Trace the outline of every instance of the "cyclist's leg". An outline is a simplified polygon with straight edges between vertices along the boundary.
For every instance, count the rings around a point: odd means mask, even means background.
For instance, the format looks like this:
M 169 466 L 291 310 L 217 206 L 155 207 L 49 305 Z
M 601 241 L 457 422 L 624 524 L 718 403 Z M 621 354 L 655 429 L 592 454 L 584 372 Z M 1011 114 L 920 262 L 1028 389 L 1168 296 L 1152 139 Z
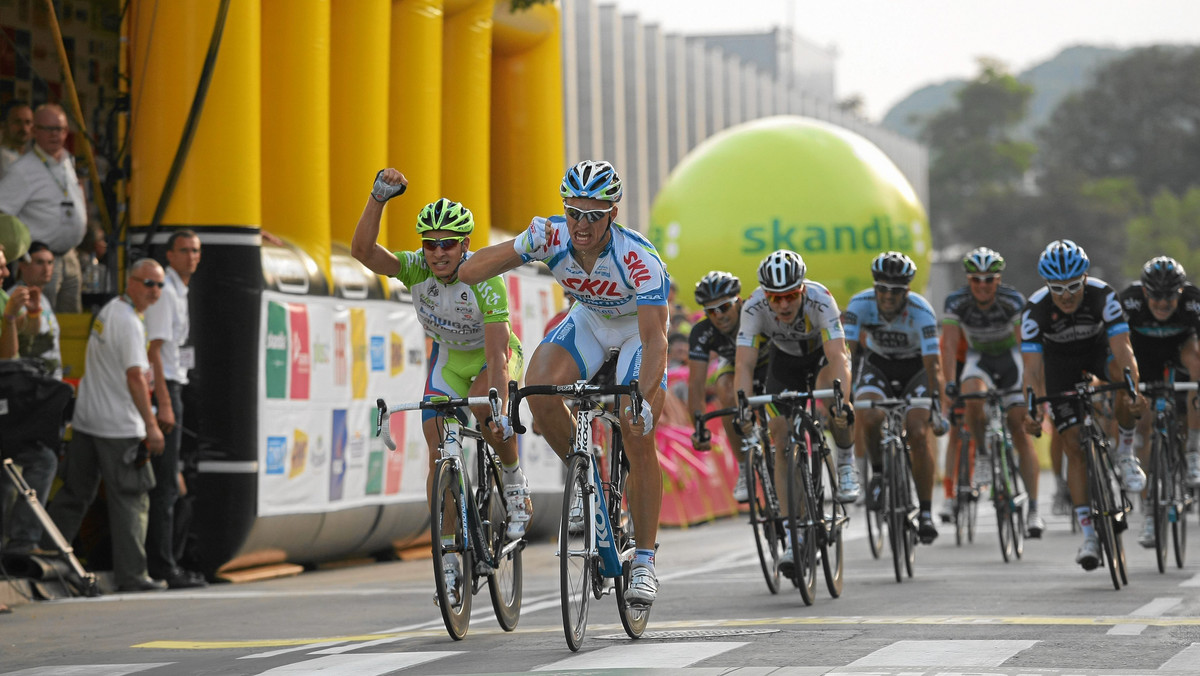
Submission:
M 550 333 L 545 336 L 530 358 L 526 378 L 527 385 L 562 385 L 591 377 L 603 363 L 607 352 L 596 339 L 594 328 L 588 317 L 590 312 L 577 303 L 566 318 Z M 575 422 L 562 398 L 557 396 L 531 396 L 527 400 L 540 432 L 560 458 L 566 458 L 571 451 L 575 435 Z
M 527 479 L 520 466 L 516 433 L 505 440 L 495 433 L 490 424 L 480 424 L 480 429 L 485 441 L 495 450 L 501 462 L 503 490 L 509 516 L 507 533 L 509 538 L 516 539 L 523 537 L 527 526 L 532 517 L 533 508 Z M 501 366 L 508 375 L 501 379 L 505 387 L 509 377 L 519 377 L 523 369 L 523 363 L 521 345 L 515 334 L 510 334 L 506 363 Z M 468 397 L 485 397 L 493 384 L 489 376 L 489 368 L 486 362 L 471 364 L 477 373 L 470 386 Z M 476 420 L 485 423 L 492 415 L 490 406 L 473 407 Z M 501 383 L 496 382 L 499 391 Z
M 444 345 L 435 342 L 432 347 L 428 363 L 427 377 L 424 392 L 424 399 L 438 395 L 451 397 L 462 396 L 456 387 L 456 381 L 461 380 L 453 375 L 453 366 L 457 356 L 454 350 L 447 349 Z M 421 410 L 422 432 L 428 448 L 427 503 L 432 499 L 434 472 L 434 468 L 439 458 L 437 448 L 440 441 L 442 423 L 433 410 Z M 466 392 L 465 383 L 461 391 Z
M 1187 484 L 1193 487 L 1200 486 L 1200 407 L 1197 399 L 1198 393 L 1194 391 L 1188 394 L 1187 417 L 1188 434 L 1187 447 Z M 1200 381 L 1200 339 L 1193 335 L 1181 345 L 1179 353 L 1180 361 L 1187 370 L 1191 381 L 1196 382 Z
M 992 379 L 980 363 L 982 355 L 973 350 L 968 352 L 967 359 L 960 380 L 960 390 L 963 394 L 984 392 L 995 386 Z M 986 425 L 985 402 L 981 399 L 972 399 L 965 402 L 966 418 L 969 431 L 973 438 L 977 440 L 984 440 Z M 986 453 L 986 449 L 981 448 L 977 445 L 976 451 L 977 455 L 982 451 Z
M 838 481 L 835 497 L 839 502 L 848 503 L 856 501 L 861 493 L 860 480 L 855 463 L 855 427 L 853 421 L 840 430 L 833 422 L 833 418 L 829 416 L 831 433 L 834 443 Z M 823 361 L 815 380 L 817 390 L 831 388 L 836 375 Z M 823 401 L 820 405 L 827 410 L 831 402 Z
M 883 480 L 883 461 L 880 446 L 882 424 L 885 416 L 885 412 L 874 409 L 862 409 L 855 412 L 855 444 L 860 454 L 865 452 L 871 467 L 871 481 L 867 489 L 867 504 L 869 508 L 878 509 L 882 507 L 878 502 L 878 497 L 882 494 Z M 867 358 L 861 366 L 858 379 L 854 385 L 853 396 L 854 400 L 881 400 L 890 396 L 890 388 L 885 374 Z
M 1025 431 L 1023 425 L 1026 402 L 1023 394 L 1019 391 L 1005 396 L 1002 403 L 1005 411 L 1005 423 L 1017 455 L 1028 501 L 1027 527 L 1036 538 L 1045 527 L 1038 510 L 1038 494 L 1040 463 L 1031 438 Z M 1010 352 L 993 357 L 989 363 L 994 385 L 997 389 L 1004 390 L 1019 388 L 1023 381 L 1024 364 L 1017 347 L 1013 347 Z
M 1146 478 L 1134 452 L 1134 442 L 1136 431 L 1136 414 L 1132 407 L 1132 399 L 1126 390 L 1116 392 L 1114 410 L 1118 433 L 1114 463 L 1123 486 L 1127 491 L 1140 492 L 1145 488 Z M 1119 383 L 1123 382 L 1123 374 L 1119 371 L 1116 361 L 1110 358 L 1106 362 L 1106 371 L 1109 382 Z

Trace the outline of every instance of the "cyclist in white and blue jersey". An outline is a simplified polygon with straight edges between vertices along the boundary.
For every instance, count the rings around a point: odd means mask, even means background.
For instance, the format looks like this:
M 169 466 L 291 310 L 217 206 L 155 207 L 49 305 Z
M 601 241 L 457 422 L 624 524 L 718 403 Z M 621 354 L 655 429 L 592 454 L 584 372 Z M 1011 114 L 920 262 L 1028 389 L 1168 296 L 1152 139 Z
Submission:
M 854 395 L 856 399 L 880 399 L 909 396 L 937 398 L 942 390 L 937 318 L 929 302 L 919 294 L 910 292 L 909 287 L 917 269 L 911 258 L 901 252 L 890 251 L 879 255 L 872 262 L 873 287 L 852 297 L 842 316 L 846 339 L 857 368 Z M 936 457 L 932 439 L 928 434 L 929 409 L 914 407 L 906 412 L 905 427 L 910 447 L 913 477 L 917 487 L 919 506 L 918 536 L 923 544 L 931 544 L 938 535 L 931 513 Z M 882 461 L 879 446 L 883 412 L 875 409 L 865 409 L 858 413 L 857 430 L 861 430 L 857 447 L 868 449 L 874 473 L 868 492 L 868 501 L 875 501 L 880 493 Z
M 494 386 L 505 400 L 509 375 L 519 376 L 522 368 L 522 349 L 518 337 L 510 329 L 507 293 L 503 280 L 499 277 L 472 284 L 464 283 L 456 274 L 463 260 L 469 257 L 470 235 L 475 227 L 471 211 L 459 203 L 443 198 L 425 206 L 417 217 L 416 230 L 422 237 L 422 250 L 392 252 L 377 242 L 381 217 L 386 201 L 403 193 L 408 182 L 398 170 L 390 168 L 379 171 L 351 242 L 352 255 L 375 273 L 397 278 L 410 290 L 420 323 L 433 341 L 424 397 L 439 395 L 454 397 L 482 397 Z M 480 429 L 486 442 L 494 448 L 502 463 L 505 498 L 509 511 L 508 538 L 522 538 L 533 513 L 527 480 L 520 467 L 516 439 L 506 420 L 492 420 L 487 406 L 474 408 L 475 417 L 487 423 Z M 441 436 L 435 411 L 423 411 L 422 428 L 428 449 L 427 499 L 431 499 L 433 471 L 438 458 L 437 447 Z M 461 575 L 456 557 L 447 553 L 448 588 L 457 590 Z M 452 533 L 442 533 L 443 539 L 453 540 Z
M 640 233 L 615 223 L 623 185 L 613 166 L 606 161 L 583 161 L 568 170 L 559 189 L 564 202 L 564 216 L 538 217 L 515 239 L 482 249 L 463 264 L 459 272 L 461 280 L 475 283 L 535 260 L 543 261 L 575 303 L 564 320 L 544 338 L 531 357 L 525 379 L 529 385 L 567 384 L 592 377 L 605 362 L 609 348 L 620 348 L 616 377 L 621 385 L 638 378 L 644 399 L 638 425 L 633 425 L 628 405 L 622 413 L 622 430 L 630 463 L 629 490 L 631 512 L 638 544 L 625 599 L 644 606 L 655 601 L 658 586 L 654 566 L 655 543 L 662 498 L 662 480 L 652 428 L 665 403 L 669 276 L 654 246 Z M 574 420 L 560 397 L 535 396 L 527 399 L 546 441 L 564 459 L 570 453 L 575 437 Z

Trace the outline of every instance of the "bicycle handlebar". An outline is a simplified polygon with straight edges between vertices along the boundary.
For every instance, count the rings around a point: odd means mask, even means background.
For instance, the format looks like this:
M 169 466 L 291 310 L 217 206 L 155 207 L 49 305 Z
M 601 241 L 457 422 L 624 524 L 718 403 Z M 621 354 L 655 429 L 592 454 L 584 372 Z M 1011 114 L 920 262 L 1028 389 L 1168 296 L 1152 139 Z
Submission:
M 949 423 L 940 410 L 940 397 L 904 397 L 900 398 L 872 399 L 855 400 L 853 404 L 855 408 L 884 409 L 892 409 L 904 406 L 911 407 L 929 407 L 930 411 L 929 421 L 936 436 L 943 436 L 949 429 Z
M 553 395 L 579 398 L 612 395 L 626 395 L 630 397 L 632 413 L 631 423 L 636 424 L 643 418 L 640 414 L 642 401 L 638 380 L 633 378 L 628 385 L 595 385 L 580 381 L 571 384 L 559 385 L 533 385 L 518 389 L 516 381 L 509 381 L 509 395 L 510 421 L 514 430 L 521 434 L 526 433 L 526 427 L 520 422 L 520 401 L 527 396 L 535 395 Z
M 1117 391 L 1125 391 L 1134 397 L 1141 385 L 1135 386 L 1132 379 L 1131 368 L 1125 367 L 1123 374 L 1123 383 L 1112 383 L 1096 386 L 1084 383 L 1077 384 L 1074 390 L 1037 397 L 1032 387 L 1026 389 L 1027 414 L 1035 421 L 1040 420 L 1037 410 L 1037 405 L 1041 403 L 1074 399 L 1089 398 L 1096 394 Z M 1040 429 L 1034 436 L 1040 437 Z
M 1153 382 L 1149 383 L 1141 382 L 1137 385 L 1140 392 L 1149 392 L 1162 391 L 1170 389 L 1176 392 L 1187 391 L 1197 391 L 1200 383 L 1194 382 L 1177 382 L 1173 383 L 1159 382 Z
M 382 398 L 377 399 L 377 406 L 378 410 L 375 433 L 383 438 L 386 447 L 390 450 L 395 450 L 395 443 L 391 436 L 389 420 L 391 415 L 398 412 L 414 410 L 434 410 L 445 416 L 447 412 L 457 408 L 486 405 L 490 405 L 493 417 L 499 417 L 501 408 L 499 394 L 496 388 L 491 388 L 488 395 L 484 397 L 452 398 L 439 395 L 418 402 L 388 403 Z

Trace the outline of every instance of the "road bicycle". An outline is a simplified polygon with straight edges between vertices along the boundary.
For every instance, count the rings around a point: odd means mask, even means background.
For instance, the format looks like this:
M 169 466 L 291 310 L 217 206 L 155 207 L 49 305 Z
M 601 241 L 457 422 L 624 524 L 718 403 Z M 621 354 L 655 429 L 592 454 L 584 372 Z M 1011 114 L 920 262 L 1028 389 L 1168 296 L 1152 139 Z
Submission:
M 1086 464 L 1088 495 L 1092 521 L 1101 546 L 1103 563 L 1109 570 L 1114 589 L 1120 590 L 1122 586 L 1128 584 L 1126 558 L 1121 536 L 1128 526 L 1128 515 L 1133 507 L 1117 477 L 1109 451 L 1112 443 L 1097 420 L 1098 416 L 1093 397 L 1099 394 L 1124 390 L 1132 394 L 1135 392 L 1130 370 L 1126 368 L 1123 383 L 1094 386 L 1088 383 L 1078 383 L 1073 391 L 1036 397 L 1031 387 L 1027 391 L 1027 403 L 1030 416 L 1037 418 L 1037 405 L 1046 402 L 1070 402 L 1081 415 L 1079 438 L 1080 449 Z
M 751 408 L 750 415 L 751 424 L 741 441 L 743 464 L 741 471 L 746 480 L 748 501 L 749 521 L 753 531 L 761 568 L 769 591 L 773 594 L 778 593 L 780 586 L 779 562 L 786 548 L 787 536 L 782 527 L 781 504 L 776 493 L 774 480 L 776 468 L 766 425 L 766 410 L 761 406 Z M 736 406 L 705 413 L 695 418 L 696 436 L 703 441 L 709 440 L 711 435 L 705 424 L 710 419 L 738 415 L 739 410 Z
M 912 578 L 918 534 L 918 504 L 911 469 L 911 457 L 904 422 L 906 411 L 911 407 L 930 407 L 930 419 L 933 427 L 942 427 L 944 423 L 937 412 L 935 399 L 927 397 L 904 397 L 898 398 L 854 400 L 855 409 L 879 409 L 885 413 L 880 430 L 880 451 L 882 455 L 882 481 L 868 484 L 867 511 L 878 513 L 877 522 L 886 522 L 896 582 L 902 582 L 905 575 Z M 880 494 L 875 496 L 869 494 L 876 483 L 881 485 Z M 868 524 L 872 517 L 868 514 Z
M 437 395 L 419 402 L 389 404 L 383 399 L 377 399 L 378 414 L 376 431 L 389 449 L 396 449 L 389 428 L 390 416 L 401 411 L 433 410 L 441 423 L 430 505 L 431 543 L 437 602 L 448 634 L 457 641 L 464 638 L 469 627 L 473 597 L 487 580 L 493 610 L 502 629 L 513 632 L 519 620 L 522 598 L 522 552 L 526 543 L 524 538 L 509 542 L 506 531 L 509 516 L 503 492 L 502 470 L 499 458 L 477 430 L 467 427 L 459 417 L 464 407 L 488 405 L 494 417 L 499 418 L 501 410 L 499 394 L 493 387 L 487 397 L 453 398 Z M 463 446 L 463 438 L 475 440 L 474 476 L 469 472 Z
M 1005 562 L 1022 557 L 1026 528 L 1026 517 L 1025 508 L 1029 499 L 1017 464 L 1013 442 L 1005 421 L 1004 398 L 1019 391 L 1019 389 L 1001 391 L 990 389 L 983 392 L 958 394 L 961 400 L 984 400 L 986 422 L 983 442 L 977 446 L 976 453 L 984 452 L 990 461 L 991 473 L 990 481 L 991 497 L 996 513 L 1000 551 Z M 960 480 L 963 474 L 963 461 L 960 455 Z M 968 516 L 974 531 L 974 514 Z M 982 477 L 976 477 L 977 483 L 983 481 Z M 956 520 L 960 510 L 956 507 Z
M 1160 573 L 1165 573 L 1168 547 L 1168 529 L 1174 548 L 1174 558 L 1178 568 L 1183 568 L 1186 555 L 1187 516 L 1196 497 L 1186 483 L 1187 465 L 1185 455 L 1187 431 L 1185 424 L 1181 425 L 1176 413 L 1180 404 L 1186 407 L 1186 399 L 1181 400 L 1179 393 L 1197 391 L 1197 382 L 1175 382 L 1175 368 L 1169 367 L 1164 370 L 1163 381 L 1154 383 L 1139 383 L 1139 388 L 1152 399 L 1154 418 L 1151 434 L 1150 468 L 1147 492 L 1143 504 L 1153 518 L 1157 567 Z
M 956 545 L 961 546 L 964 540 L 973 544 L 977 522 L 979 497 L 981 492 L 980 487 L 972 478 L 971 438 L 969 426 L 966 424 L 965 417 L 956 407 L 951 413 L 951 424 L 959 427 L 959 437 L 960 443 L 956 473 L 956 490 L 952 520 L 955 527 Z
M 631 582 L 631 569 L 636 546 L 625 494 L 629 468 L 623 445 L 619 412 L 621 395 L 628 396 L 637 424 L 642 401 L 636 379 L 628 385 L 597 385 L 581 380 L 568 385 L 535 385 L 517 389 L 516 382 L 510 382 L 510 419 L 516 433 L 525 433 L 525 427 L 520 420 L 520 401 L 530 395 L 554 395 L 572 399 L 576 428 L 575 442 L 568 458 L 557 554 L 559 559 L 561 604 L 564 632 L 569 649 L 578 652 L 586 632 L 590 598 L 600 599 L 614 592 L 622 626 L 630 638 L 641 638 L 650 615 L 650 606 L 627 600 L 624 595 Z M 609 427 L 607 454 L 593 433 L 593 421 L 599 421 Z M 612 407 L 605 406 L 608 396 L 613 396 Z M 602 479 L 605 466 L 608 479 Z
M 833 398 L 835 410 L 842 407 L 841 382 L 835 380 L 831 389 L 802 392 L 789 391 L 747 397 L 743 391 L 738 391 L 739 419 L 747 420 L 753 407 L 772 405 L 788 418 L 789 438 L 781 445 L 786 491 L 783 507 L 770 525 L 788 539 L 793 556 L 791 561 L 780 558 L 778 568 L 790 567 L 793 572 L 790 576 L 806 606 L 815 602 L 818 560 L 822 566 L 828 591 L 835 599 L 842 594 L 844 582 L 844 561 L 843 534 L 849 520 L 845 505 L 835 500 L 837 481 L 833 455 L 826 442 L 824 431 L 815 409 L 817 399 Z M 780 519 L 785 519 L 790 527 L 785 528 Z

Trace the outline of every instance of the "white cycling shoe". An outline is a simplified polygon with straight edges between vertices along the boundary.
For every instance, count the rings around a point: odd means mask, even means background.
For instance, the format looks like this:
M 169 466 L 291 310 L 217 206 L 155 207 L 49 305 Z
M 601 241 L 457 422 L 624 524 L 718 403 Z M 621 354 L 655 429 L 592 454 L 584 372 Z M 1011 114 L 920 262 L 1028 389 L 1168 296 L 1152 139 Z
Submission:
M 521 539 L 525 534 L 528 525 L 532 518 L 533 508 L 527 481 L 517 484 L 504 485 L 504 493 L 508 514 L 507 537 L 511 540 Z
M 448 601 L 452 607 L 459 605 L 461 596 L 460 581 L 462 577 L 457 557 L 450 554 L 445 554 L 443 559 L 444 563 L 444 580 L 447 591 L 447 595 Z M 440 606 L 440 599 L 435 591 L 434 598 L 434 604 Z
M 741 503 L 747 503 L 749 500 L 748 489 L 745 474 L 739 469 L 738 475 L 732 493 L 736 502 Z
M 861 488 L 856 467 L 852 464 L 842 464 L 837 468 L 838 480 L 838 484 L 835 499 L 840 503 L 847 504 L 857 501 L 861 493 Z
M 581 496 L 576 495 L 568 514 L 568 532 L 572 534 L 579 534 L 584 532 L 586 526 L 584 518 L 583 501 Z
M 658 589 L 658 582 L 654 571 L 647 566 L 636 564 L 632 565 L 630 586 L 625 590 L 624 597 L 627 603 L 634 605 L 649 606 L 655 602 Z
M 1084 570 L 1089 571 L 1096 569 L 1099 565 L 1100 561 L 1100 545 L 1098 536 L 1085 537 L 1076 557 L 1076 563 L 1080 565 Z
M 1146 476 L 1139 463 L 1136 457 L 1132 455 L 1126 455 L 1117 459 L 1116 468 L 1119 473 L 1121 485 L 1127 492 L 1140 492 L 1145 488 L 1146 482 Z
M 1156 544 L 1156 539 L 1153 516 L 1147 515 L 1144 520 L 1142 532 L 1138 539 L 1138 543 L 1143 547 L 1149 549 L 1155 548 Z
M 1200 452 L 1194 451 L 1186 454 L 1187 463 L 1186 478 L 1186 483 L 1188 487 L 1193 488 L 1200 487 Z

